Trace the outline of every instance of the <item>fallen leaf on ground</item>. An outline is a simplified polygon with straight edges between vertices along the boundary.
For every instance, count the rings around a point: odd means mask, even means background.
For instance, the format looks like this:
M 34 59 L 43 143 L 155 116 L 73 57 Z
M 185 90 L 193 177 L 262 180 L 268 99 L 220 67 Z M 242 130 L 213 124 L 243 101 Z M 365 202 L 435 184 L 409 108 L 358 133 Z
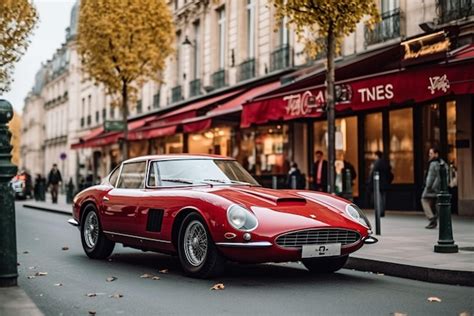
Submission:
M 220 283 L 216 284 L 212 287 L 211 286 L 211 290 L 223 290 L 225 287 L 223 283 Z
M 89 293 L 85 295 L 88 297 L 95 297 L 98 295 L 95 293 Z
M 23 254 L 28 254 L 30 252 L 28 251 L 23 251 Z
M 61 248 L 64 252 L 65 251 L 69 250 L 69 247 L 65 246 Z
M 20 266 L 20 264 L 21 263 L 17 262 L 17 266 Z
M 167 274 L 168 273 L 168 269 L 161 269 L 163 270 L 159 270 L 159 273 L 163 274 Z
M 46 272 L 37 272 L 36 271 L 35 276 L 46 276 L 49 274 Z
M 54 285 L 54 286 L 58 286 L 59 287 L 64 285 L 61 283 L 57 283 L 55 284 Z
M 96 311 L 92 310 L 88 311 L 89 315 L 96 315 Z
M 31 275 L 27 276 L 27 279 L 33 279 L 36 277 L 34 275 Z
M 428 300 L 430 302 L 441 302 L 441 299 L 437 297 L 428 297 L 427 301 Z
M 385 276 L 384 275 L 384 273 L 377 273 L 377 275 Z
M 111 298 L 122 298 L 123 296 L 123 295 L 119 293 L 115 293 L 109 296 Z
M 156 276 L 154 276 L 150 279 L 155 280 L 160 280 L 160 277 Z
M 112 282 L 116 280 L 117 278 L 118 277 L 110 276 L 112 277 L 107 277 L 106 280 L 106 282 Z
M 459 316 L 471 316 L 471 313 L 467 311 L 464 311 L 460 313 Z
M 37 268 L 37 266 L 31 266 L 27 268 L 30 270 L 32 270 Z
M 395 312 L 390 314 L 392 316 L 408 316 L 408 314 L 399 312 Z
M 154 276 L 152 274 L 148 274 L 146 273 L 142 275 L 141 274 L 140 278 L 151 278 Z

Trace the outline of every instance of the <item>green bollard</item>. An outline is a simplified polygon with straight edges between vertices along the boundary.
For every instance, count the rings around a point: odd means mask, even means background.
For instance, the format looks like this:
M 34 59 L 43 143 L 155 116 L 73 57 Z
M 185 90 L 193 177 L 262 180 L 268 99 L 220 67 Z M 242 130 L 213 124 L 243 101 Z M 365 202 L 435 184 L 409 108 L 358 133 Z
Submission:
M 74 185 L 72 179 L 73 178 L 71 178 L 68 183 L 66 187 L 66 202 L 67 204 L 71 204 L 73 203 L 74 191 Z
M 451 194 L 448 193 L 446 164 L 443 161 L 440 165 L 440 192 L 437 196 L 437 200 L 439 219 L 439 237 L 438 244 L 434 246 L 434 252 L 441 253 L 458 253 L 458 246 L 454 242 L 452 229 L 451 214 Z
M 15 215 L 14 192 L 8 183 L 17 172 L 17 167 L 11 163 L 11 153 L 12 147 L 10 144 L 11 135 L 6 124 L 13 118 L 13 110 L 11 105 L 7 100 L 0 99 L 0 233 L 0 287 L 16 286 L 18 274 L 17 267 L 16 232 L 15 227 Z

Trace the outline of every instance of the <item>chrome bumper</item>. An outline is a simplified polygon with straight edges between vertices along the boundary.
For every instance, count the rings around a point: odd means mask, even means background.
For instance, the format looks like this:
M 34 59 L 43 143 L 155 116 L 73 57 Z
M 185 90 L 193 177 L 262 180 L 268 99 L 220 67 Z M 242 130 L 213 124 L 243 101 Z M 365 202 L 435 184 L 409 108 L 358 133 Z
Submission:
M 368 237 L 364 239 L 364 243 L 367 244 L 374 244 L 378 242 L 378 239 L 374 238 L 376 237 L 369 236 Z
M 79 223 L 74 219 L 72 218 L 68 220 L 68 223 L 72 225 L 73 226 L 78 227 L 79 225 Z
M 247 242 L 243 243 L 239 242 L 220 242 L 216 243 L 217 246 L 235 248 L 262 248 L 271 247 L 272 245 L 270 242 L 266 241 L 262 241 L 260 242 Z

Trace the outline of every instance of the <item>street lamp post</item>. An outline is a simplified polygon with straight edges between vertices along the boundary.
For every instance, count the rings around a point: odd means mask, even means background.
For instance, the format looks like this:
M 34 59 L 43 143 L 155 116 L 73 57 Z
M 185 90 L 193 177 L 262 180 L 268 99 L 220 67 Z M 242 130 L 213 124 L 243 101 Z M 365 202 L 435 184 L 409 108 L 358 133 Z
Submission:
M 17 263 L 16 235 L 15 224 L 15 216 L 14 195 L 9 183 L 12 178 L 17 173 L 17 167 L 11 163 L 11 151 L 12 147 L 10 144 L 11 134 L 8 129 L 7 123 L 13 118 L 13 110 L 11 105 L 7 100 L 0 99 L 0 233 L 0 287 L 14 286 L 17 285 L 17 276 L 18 278 Z

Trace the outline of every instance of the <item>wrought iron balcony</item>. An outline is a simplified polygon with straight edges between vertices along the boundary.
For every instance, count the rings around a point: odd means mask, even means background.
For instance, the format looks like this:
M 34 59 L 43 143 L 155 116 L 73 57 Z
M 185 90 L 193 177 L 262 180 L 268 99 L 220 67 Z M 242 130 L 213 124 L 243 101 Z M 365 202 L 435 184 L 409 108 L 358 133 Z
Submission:
M 256 75 L 256 62 L 255 58 L 253 58 L 245 61 L 241 63 L 238 67 L 238 81 L 244 81 L 255 77 Z
M 400 9 L 395 9 L 395 10 L 387 12 L 382 13 L 381 17 L 382 21 L 377 24 L 373 30 L 366 27 L 365 30 L 365 42 L 366 46 L 384 42 L 388 40 L 400 37 Z
M 223 69 L 221 69 L 212 74 L 211 79 L 213 88 L 216 89 L 224 87 L 227 85 L 226 80 L 226 71 Z
M 155 109 L 160 107 L 160 93 L 156 93 L 153 97 L 153 108 L 155 108 Z
M 272 72 L 278 70 L 287 68 L 293 66 L 293 52 L 292 48 L 288 45 L 282 45 L 276 49 L 271 53 L 270 60 L 270 71 Z
M 183 99 L 182 92 L 182 87 L 180 86 L 176 86 L 172 88 L 172 97 L 171 102 L 174 103 L 182 100 Z
M 436 0 L 436 8 L 440 23 L 443 24 L 452 21 L 466 18 L 474 14 L 474 0 Z
M 190 97 L 192 97 L 197 96 L 201 94 L 201 79 L 195 79 L 191 81 L 190 82 Z

